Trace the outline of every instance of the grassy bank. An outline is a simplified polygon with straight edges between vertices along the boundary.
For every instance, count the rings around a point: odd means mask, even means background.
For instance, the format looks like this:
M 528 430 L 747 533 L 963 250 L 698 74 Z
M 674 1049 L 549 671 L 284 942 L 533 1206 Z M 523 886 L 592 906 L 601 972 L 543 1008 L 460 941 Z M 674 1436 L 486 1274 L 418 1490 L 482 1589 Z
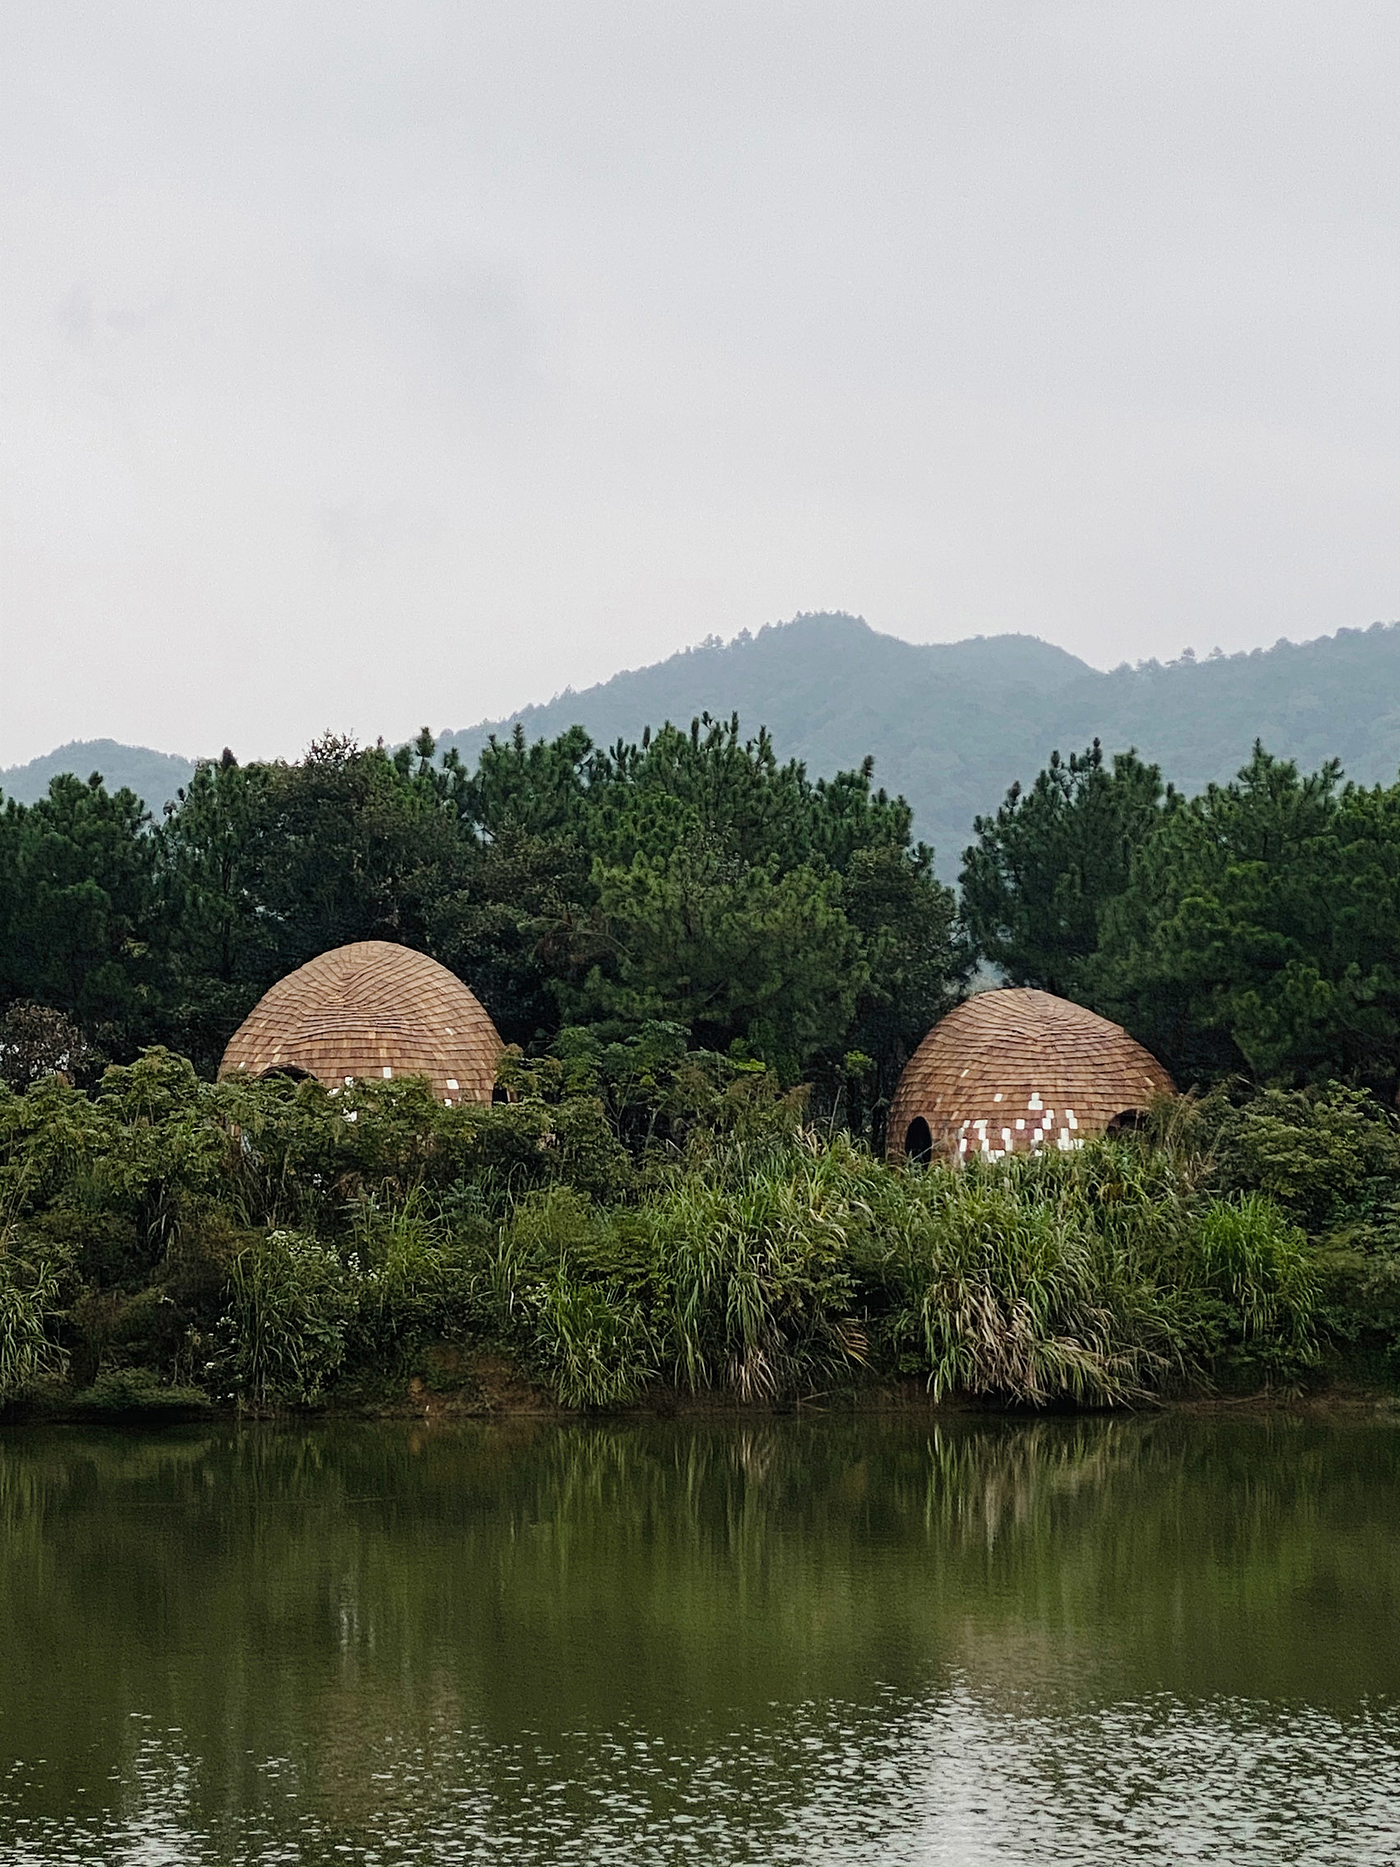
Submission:
M 1400 1324 L 1394 1241 L 1400 1202 L 1400 1142 L 1389 1114 L 1347 1090 L 1187 1105 L 1160 1131 L 1042 1157 L 952 1170 L 892 1171 L 843 1133 L 816 1134 L 759 1073 L 692 1059 L 689 1076 L 618 1100 L 594 1070 L 557 1063 L 519 1071 L 515 1104 L 444 1109 L 412 1082 L 366 1086 L 332 1097 L 313 1082 L 204 1084 L 181 1059 L 155 1051 L 107 1075 L 93 1097 L 52 1080 L 0 1098 L 0 1400 L 13 1410 L 38 1396 L 96 1416 L 199 1407 L 394 1406 L 412 1391 L 470 1397 L 512 1382 L 565 1408 L 608 1409 L 692 1396 L 768 1405 L 917 1384 L 935 1397 L 1028 1407 L 1125 1405 L 1174 1394 L 1315 1386 L 1340 1367 L 1389 1381 Z

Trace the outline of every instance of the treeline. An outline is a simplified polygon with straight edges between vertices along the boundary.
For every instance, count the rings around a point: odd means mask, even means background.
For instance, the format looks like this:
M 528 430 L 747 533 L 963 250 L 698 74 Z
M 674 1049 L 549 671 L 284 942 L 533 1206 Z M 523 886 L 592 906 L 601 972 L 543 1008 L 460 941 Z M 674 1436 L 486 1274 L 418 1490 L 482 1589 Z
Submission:
M 1116 1403 L 1210 1382 L 1298 1384 L 1338 1368 L 1389 1381 L 1400 1371 L 1400 1133 L 1392 1110 L 1400 1045 L 1400 790 L 1347 787 L 1334 767 L 1306 777 L 1260 750 L 1236 781 L 1187 800 L 1133 755 L 1059 758 L 977 827 L 958 897 L 937 881 L 903 802 L 874 789 L 870 767 L 818 783 L 731 723 L 706 721 L 603 751 L 577 731 L 552 742 L 491 744 L 474 770 L 436 758 L 430 738 L 396 754 L 328 738 L 297 764 L 209 763 L 158 824 L 129 795 L 64 777 L 42 802 L 0 814 L 0 1404 L 59 1383 L 70 1403 L 113 1413 L 160 1400 L 383 1404 L 415 1380 L 471 1400 L 493 1356 L 565 1405 L 601 1406 L 705 1392 L 767 1402 L 917 1377 L 937 1392 L 1025 1404 Z M 907 1055 L 983 963 L 1116 1016 L 1196 1091 L 1145 1134 L 1050 1158 L 903 1173 L 878 1163 L 881 1114 Z M 445 1110 L 414 1082 L 367 1085 L 335 1098 L 315 1082 L 212 1082 L 224 1042 L 266 986 L 318 952 L 363 937 L 426 948 L 474 986 L 509 1042 L 507 1104 Z
M 1036 985 L 1080 1001 L 1123 1024 L 1187 1085 L 1234 1079 L 1251 1084 L 1297 1085 L 1335 1080 L 1365 1085 L 1391 1104 L 1400 1074 L 1400 786 L 1365 788 L 1345 783 L 1335 762 L 1308 776 L 1259 748 L 1234 781 L 1186 799 L 1131 752 L 1106 762 L 1097 744 L 1083 755 L 1054 759 L 1027 790 L 1015 785 L 994 817 L 979 819 L 962 878 L 962 923 L 976 950 L 1015 984 Z
M 1186 1084 L 1350 1082 L 1393 1100 L 1400 1075 L 1400 789 L 1349 786 L 1335 764 L 1309 775 L 1259 749 L 1235 781 L 1187 799 L 1131 752 L 1106 761 L 1098 746 L 1051 764 L 976 827 L 957 896 L 934 877 L 931 850 L 913 840 L 909 808 L 873 786 L 871 763 L 823 782 L 775 758 L 769 738 L 707 719 L 604 751 L 576 729 L 553 741 L 490 743 L 472 771 L 425 736 L 394 753 L 326 737 L 298 763 L 209 762 L 157 823 L 130 793 L 60 777 L 42 802 L 0 810 L 0 1007 L 40 1005 L 68 1019 L 93 1066 L 162 1043 L 211 1075 L 231 1031 L 274 980 L 326 948 L 365 937 L 395 940 L 426 950 L 473 985 L 507 1041 L 538 1054 L 572 1029 L 617 1042 L 658 1021 L 681 1029 L 695 1048 L 761 1061 L 870 1133 L 912 1048 L 983 962 L 1011 983 L 1040 985 L 1119 1020 Z M 33 1065 L 34 1019 L 0 1042 L 0 1064 L 13 1080 Z
M 659 1020 L 682 1028 L 696 1047 L 765 1061 L 787 1082 L 810 1077 L 865 1107 L 886 1096 L 909 1048 L 959 993 L 970 967 L 951 892 L 933 877 L 930 850 L 912 841 L 909 808 L 872 787 L 870 766 L 820 782 L 775 757 L 768 737 L 707 719 L 604 751 L 574 730 L 553 741 L 491 743 L 471 772 L 452 754 L 435 763 L 431 737 L 393 753 L 326 737 L 298 763 L 203 764 L 175 806 L 153 824 L 132 794 L 60 777 L 42 802 L 0 813 L 0 1004 L 40 1004 L 66 1016 L 101 1056 L 127 1062 L 145 1045 L 164 1044 L 210 1075 L 230 1034 L 268 985 L 319 952 L 356 939 L 382 938 L 424 949 L 472 984 L 507 1041 L 539 1051 L 572 1027 L 619 1039 Z

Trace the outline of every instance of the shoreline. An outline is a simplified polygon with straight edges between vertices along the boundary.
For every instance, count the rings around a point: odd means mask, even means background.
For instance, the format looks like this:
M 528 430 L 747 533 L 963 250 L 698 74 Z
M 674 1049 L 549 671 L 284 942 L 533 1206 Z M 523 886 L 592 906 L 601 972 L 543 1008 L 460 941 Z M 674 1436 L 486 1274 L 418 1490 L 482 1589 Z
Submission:
M 1203 1418 L 1256 1417 L 1272 1414 L 1320 1418 L 1400 1416 L 1400 1388 L 1338 1377 L 1315 1389 L 1304 1391 L 1265 1387 L 1238 1393 L 1201 1391 L 1149 1396 L 1135 1405 L 1114 1407 L 1055 1403 L 1039 1408 L 971 1397 L 933 1398 L 920 1378 L 779 1400 L 741 1400 L 731 1394 L 657 1389 L 651 1397 L 614 1409 L 571 1409 L 558 1403 L 503 1357 L 481 1356 L 471 1365 L 469 1382 L 450 1388 L 431 1387 L 414 1376 L 397 1397 L 342 1397 L 317 1405 L 252 1408 L 213 1400 L 190 1389 L 151 1389 L 147 1397 L 106 1401 L 54 1387 L 19 1396 L 0 1406 L 0 1429 L 51 1425 L 141 1429 L 202 1423 L 266 1425 L 407 1422 L 442 1425 L 517 1421 L 640 1423 L 677 1420 L 732 1420 L 737 1423 L 784 1418 L 843 1416 L 1018 1421 L 1093 1417 L 1196 1416 Z

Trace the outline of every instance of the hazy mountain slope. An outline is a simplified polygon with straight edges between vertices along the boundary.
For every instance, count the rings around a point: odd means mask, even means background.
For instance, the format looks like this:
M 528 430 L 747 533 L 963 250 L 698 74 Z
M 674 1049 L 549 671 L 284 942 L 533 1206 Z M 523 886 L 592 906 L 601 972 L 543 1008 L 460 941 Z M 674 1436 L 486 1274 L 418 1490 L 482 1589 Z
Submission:
M 0 794 L 27 804 L 45 795 L 52 777 L 68 771 L 86 780 L 93 771 L 101 772 L 110 792 L 128 786 L 156 815 L 193 773 L 194 761 L 180 756 L 106 740 L 72 742 L 20 766 L 0 770 Z
M 877 782 L 910 798 L 918 833 L 935 844 L 942 873 L 955 875 L 976 813 L 994 808 L 1013 779 L 1031 779 L 1054 747 L 1067 752 L 1099 736 L 1111 751 L 1134 745 L 1188 792 L 1229 776 L 1247 759 L 1254 738 L 1309 769 L 1337 756 L 1350 776 L 1367 783 L 1392 781 L 1400 767 L 1400 625 L 1381 626 L 1241 655 L 1101 672 L 1035 637 L 1007 635 L 943 645 L 913 645 L 879 633 L 849 615 L 806 616 L 724 645 L 715 640 L 589 689 L 442 737 L 471 761 L 492 730 L 504 734 L 518 719 L 530 737 L 551 736 L 578 722 L 604 744 L 669 720 L 684 725 L 705 709 L 722 718 L 737 710 L 747 731 L 768 725 L 781 755 L 803 757 L 813 774 L 829 774 L 874 753 Z M 111 787 L 128 784 L 156 810 L 190 776 L 192 761 L 107 740 L 75 743 L 0 776 L 0 790 L 23 801 L 43 794 L 53 773 L 102 771 Z
M 1158 761 L 1180 787 L 1192 791 L 1231 774 L 1244 760 L 1256 737 L 1270 750 L 1312 770 L 1329 758 L 1340 758 L 1348 776 L 1362 783 L 1394 782 L 1400 762 L 1400 627 L 1378 625 L 1366 630 L 1349 630 L 1304 644 L 1278 643 L 1273 648 L 1230 657 L 1096 673 L 1058 694 L 1053 717 L 1066 737 L 1081 741 L 1095 732 L 1116 747 L 1133 743 Z
M 1003 635 L 948 645 L 913 645 L 877 633 L 849 616 L 812 616 L 724 645 L 713 643 L 446 738 L 472 759 L 491 731 L 507 732 L 518 718 L 529 736 L 552 735 L 579 721 L 601 742 L 636 737 L 645 724 L 684 723 L 703 709 L 724 717 L 736 709 L 748 729 L 767 723 L 781 754 L 801 756 L 814 773 L 828 774 L 873 752 L 878 782 L 909 797 L 920 834 L 935 844 L 942 873 L 955 874 L 975 814 L 994 808 L 1013 779 L 1033 777 L 1052 749 L 1071 750 L 1098 736 L 1113 751 L 1134 745 L 1185 790 L 1228 777 L 1246 760 L 1254 739 L 1310 768 L 1335 755 L 1360 781 L 1390 781 L 1400 766 L 1400 626 L 1380 627 L 1242 655 L 1100 672 L 1035 638 Z
M 919 813 L 919 831 L 947 853 L 985 802 L 988 761 L 1006 771 L 1005 754 L 1034 741 L 1047 696 L 1093 673 L 1083 662 L 1033 637 L 1005 636 L 948 645 L 914 645 L 877 633 L 854 617 L 807 616 L 724 646 L 713 642 L 597 686 L 443 738 L 471 761 L 491 731 L 506 733 L 518 719 L 529 737 L 551 736 L 580 721 L 601 744 L 638 736 L 645 725 L 686 724 L 702 710 L 723 718 L 737 710 L 746 729 L 768 725 L 781 755 L 802 757 L 815 774 L 829 774 L 874 753 L 878 782 L 909 797 Z

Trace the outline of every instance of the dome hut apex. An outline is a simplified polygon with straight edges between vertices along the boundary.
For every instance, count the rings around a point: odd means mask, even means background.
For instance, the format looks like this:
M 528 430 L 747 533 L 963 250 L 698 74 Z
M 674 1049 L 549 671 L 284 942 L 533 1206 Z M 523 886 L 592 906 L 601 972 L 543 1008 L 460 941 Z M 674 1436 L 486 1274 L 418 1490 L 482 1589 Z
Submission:
M 887 1153 L 891 1159 L 939 1159 L 957 1164 L 975 1156 L 992 1159 L 1052 1147 L 1066 1151 L 1141 1114 L 1158 1095 L 1174 1093 L 1171 1078 L 1158 1062 L 1122 1028 L 1076 1004 L 1037 989 L 1009 988 L 977 994 L 957 1007 L 928 1033 L 903 1073 L 891 1107 Z
M 242 1072 L 256 1077 L 282 1073 L 316 1078 L 329 1089 L 339 1089 L 358 1079 L 379 1081 L 408 1076 L 426 1077 L 436 1098 L 447 1104 L 492 1101 L 498 1062 L 504 1046 L 488 1014 L 467 986 L 440 964 L 420 952 L 383 941 L 361 941 L 325 952 L 282 979 L 264 995 L 227 1045 L 219 1070 L 220 1080 Z

